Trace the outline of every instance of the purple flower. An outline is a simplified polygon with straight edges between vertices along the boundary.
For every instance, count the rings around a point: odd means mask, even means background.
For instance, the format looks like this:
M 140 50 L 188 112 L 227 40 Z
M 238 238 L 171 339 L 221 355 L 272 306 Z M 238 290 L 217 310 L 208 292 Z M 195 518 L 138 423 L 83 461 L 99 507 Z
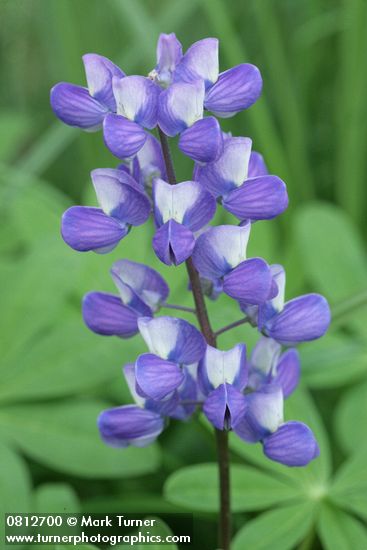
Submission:
M 179 146 L 183 153 L 200 163 L 214 162 L 221 153 L 223 148 L 222 134 L 218 123 L 214 117 L 203 118 L 204 108 L 218 116 L 229 117 L 250 106 L 259 98 L 262 87 L 262 81 L 258 68 L 249 64 L 241 64 L 219 75 L 218 48 L 218 40 L 214 38 L 203 39 L 193 44 L 183 56 L 181 45 L 174 34 L 160 36 L 157 51 L 157 66 L 150 76 L 161 84 L 168 87 L 160 96 L 158 122 L 165 135 L 174 136 L 182 132 L 179 142 Z
M 119 292 L 119 296 L 101 292 L 90 292 L 83 298 L 82 310 L 84 322 L 94 332 L 104 335 L 114 335 L 124 338 L 130 337 L 138 332 L 137 322 L 139 317 L 151 315 L 159 309 L 161 305 L 168 297 L 169 289 L 166 283 L 159 273 L 146 265 L 126 260 L 120 260 L 115 262 L 111 270 L 112 277 Z
M 119 169 L 126 171 L 144 188 L 150 192 L 155 178 L 159 178 L 166 179 L 166 170 L 162 152 L 161 146 L 157 139 L 150 134 L 147 134 L 146 140 L 143 146 L 136 155 L 133 160 L 128 163 L 119 165 Z
M 132 445 L 138 447 L 144 447 L 152 443 L 164 429 L 164 420 L 159 408 L 155 410 L 155 404 L 149 402 L 140 396 L 135 389 L 135 382 L 134 365 L 128 363 L 123 370 L 126 381 L 136 405 L 127 405 L 113 408 L 102 412 L 98 419 L 98 425 L 103 441 L 109 445 L 115 447 L 122 448 Z
M 174 82 L 191 82 L 199 78 L 204 81 L 206 90 L 204 104 L 206 109 L 221 117 L 230 117 L 238 112 L 248 108 L 259 98 L 262 90 L 262 79 L 258 68 L 250 64 L 241 64 L 221 73 L 219 71 L 218 51 L 219 43 L 216 38 L 206 38 L 193 44 L 179 61 L 174 72 Z
M 170 416 L 178 409 L 178 394 L 172 395 L 168 399 L 160 401 L 156 401 L 145 396 L 144 397 L 136 381 L 135 367 L 135 363 L 129 363 L 123 367 L 123 372 L 127 385 L 135 403 L 139 406 L 154 412 L 162 416 Z
M 196 403 L 198 399 L 198 392 L 196 376 L 197 367 L 196 363 L 185 367 L 184 371 L 184 379 L 180 386 L 177 389 L 174 395 L 177 396 L 177 404 L 173 411 L 169 413 L 170 417 L 181 420 L 185 420 L 194 413 L 197 407 Z
M 132 157 L 138 153 L 144 145 L 147 138 L 147 134 L 144 128 L 151 129 L 155 127 L 157 123 L 158 111 L 158 100 L 160 93 L 160 88 L 148 78 L 140 76 L 130 76 L 123 78 L 113 78 L 112 83 L 114 96 L 116 101 L 116 114 L 111 113 L 106 116 L 103 123 L 104 140 L 106 145 L 113 154 L 117 157 L 123 159 Z
M 83 58 L 87 81 L 87 88 L 63 82 L 54 86 L 51 91 L 51 106 L 56 116 L 66 124 L 84 129 L 90 131 L 94 131 L 100 128 L 107 113 L 116 111 L 116 104 L 112 88 L 112 77 L 123 78 L 125 73 L 105 57 L 95 54 L 85 54 Z
M 264 321 L 282 310 L 284 303 L 285 291 L 286 275 L 283 266 L 276 264 L 270 266 L 272 278 L 272 291 L 271 295 L 267 301 L 259 306 L 259 307 L 247 304 L 245 301 L 239 301 L 240 308 L 247 316 L 253 325 L 258 325 L 261 331 Z
M 290 421 L 281 425 L 276 432 L 267 437 L 263 443 L 263 449 L 266 456 L 272 460 L 291 467 L 300 467 L 305 466 L 311 461 L 318 457 L 320 453 L 319 446 L 311 429 L 305 423 L 294 421 Z
M 122 238 L 127 235 L 131 227 L 141 225 L 148 219 L 151 209 L 150 201 L 132 177 L 120 170 L 106 169 L 99 169 L 92 171 L 92 179 L 100 208 L 76 206 L 70 208 L 63 214 L 61 229 L 63 239 L 72 248 L 79 251 L 93 251 L 101 253 L 107 253 L 114 249 Z
M 214 117 L 206 117 L 197 121 L 190 127 L 183 131 L 180 136 L 178 144 L 182 152 L 198 163 L 206 163 L 215 161 L 219 157 L 223 150 L 223 141 L 222 132 L 218 122 Z
M 197 180 L 217 198 L 221 198 L 223 207 L 241 220 L 248 219 L 255 220 L 270 219 L 282 213 L 288 207 L 288 196 L 284 182 L 276 176 L 268 175 L 262 157 L 257 153 L 251 153 L 252 142 L 249 138 L 235 137 L 227 137 L 224 142 L 222 154 L 213 162 L 197 168 L 195 174 Z
M 137 312 L 123 304 L 120 297 L 108 293 L 100 292 L 89 292 L 84 296 L 82 304 L 82 313 L 84 321 L 90 330 L 98 334 L 108 336 L 116 335 L 122 338 L 129 338 L 138 332 L 137 322 L 138 316 Z
M 207 345 L 205 354 L 199 364 L 198 377 L 199 387 L 206 398 L 203 406 L 203 410 L 209 421 L 217 428 L 221 430 L 231 428 L 232 423 L 243 416 L 245 408 L 245 401 L 242 391 L 246 385 L 248 373 L 246 363 L 246 348 L 243 344 L 239 344 L 228 351 L 222 351 Z
M 266 384 L 273 383 L 281 387 L 283 393 L 283 397 L 286 398 L 293 393 L 299 383 L 300 373 L 300 361 L 298 352 L 294 349 L 289 349 L 282 354 L 281 351 L 281 345 L 276 341 L 266 337 L 262 336 L 258 341 L 252 352 L 250 359 L 249 386 L 251 389 L 256 390 L 262 387 Z
M 216 203 L 214 199 L 198 182 L 190 181 L 183 182 L 175 185 L 171 185 L 160 179 L 156 179 L 153 183 L 154 216 L 156 225 L 158 229 L 153 240 L 153 247 L 159 259 L 167 265 L 173 264 L 178 265 L 190 257 L 195 245 L 194 232 L 199 230 L 211 220 L 215 213 Z
M 192 82 L 193 80 L 200 79 L 204 81 L 207 90 L 218 80 L 219 72 L 219 66 L 218 53 L 219 41 L 215 38 L 207 38 L 198 41 L 192 44 L 180 61 L 176 68 L 174 75 L 175 82 Z
M 245 396 L 246 406 L 244 415 L 234 423 L 233 428 L 238 436 L 250 443 L 262 442 L 264 452 L 267 457 L 288 466 L 304 466 L 319 455 L 319 448 L 316 440 L 311 430 L 303 422 L 283 422 L 283 393 L 279 385 L 269 384 L 259 390 Z
M 152 411 L 133 405 L 126 405 L 106 410 L 101 413 L 98 419 L 98 425 L 102 439 L 107 444 L 113 447 L 122 448 L 132 445 L 138 447 L 144 447 L 152 443 L 164 429 L 164 420 L 160 415 Z
M 203 118 L 205 88 L 203 80 L 195 80 L 191 82 L 180 82 L 173 84 L 166 90 L 162 92 L 159 99 L 158 124 L 165 134 L 172 137 L 180 133 L 179 147 L 183 153 L 198 162 L 212 162 L 221 154 L 223 147 L 222 131 L 217 120 L 213 117 Z
M 158 113 L 158 100 L 161 89 L 151 79 L 141 76 L 132 76 L 126 77 L 124 73 L 108 59 L 95 54 L 88 54 L 83 57 L 87 80 L 88 88 L 66 83 L 59 83 L 51 89 L 51 106 L 56 115 L 66 124 L 91 131 L 98 130 L 103 124 L 104 140 L 107 146 L 114 155 L 122 159 L 133 157 L 143 147 L 147 137 L 146 128 L 151 129 L 156 126 Z
M 269 300 L 255 308 L 244 300 L 239 300 L 240 306 L 253 323 L 258 325 L 259 330 L 265 335 L 284 345 L 294 345 L 319 338 L 326 332 L 330 323 L 330 309 L 327 300 L 319 294 L 306 294 L 284 303 L 285 287 L 286 278 L 284 269 L 281 265 L 275 264 L 270 267 L 273 279 L 272 289 Z
M 249 160 L 247 177 L 250 178 L 267 175 L 269 173 L 266 165 L 262 155 L 256 151 L 252 151 Z
M 284 307 L 281 312 L 273 316 L 263 323 L 263 333 L 272 338 L 285 345 L 294 345 L 299 343 L 317 339 L 324 335 L 328 328 L 331 320 L 330 308 L 326 299 L 321 295 L 312 293 L 301 296 L 285 303 Z
M 242 226 L 219 226 L 210 228 L 198 237 L 193 254 L 193 263 L 201 276 L 212 281 L 217 285 L 222 282 L 224 292 L 235 299 L 246 301 L 246 303 L 257 304 L 263 303 L 269 296 L 271 289 L 272 279 L 269 267 L 265 261 L 260 258 L 253 258 L 246 260 L 246 249 L 251 227 L 249 223 Z
M 183 320 L 171 317 L 160 317 L 153 319 L 146 316 L 138 320 L 139 330 L 151 353 L 146 353 L 139 356 L 136 362 L 136 381 L 142 395 L 155 400 L 166 399 L 182 386 L 185 381 L 185 370 L 188 366 L 198 362 L 205 352 L 205 343 L 202 335 L 194 326 Z
M 154 70 L 150 72 L 149 77 L 163 87 L 167 87 L 171 84 L 174 72 L 182 57 L 182 48 L 181 44 L 174 33 L 168 34 L 160 34 L 157 45 L 157 64 Z
M 161 275 L 153 269 L 143 264 L 127 260 L 120 260 L 115 262 L 111 270 L 112 277 L 119 291 L 122 300 L 125 304 L 146 316 L 157 311 L 166 300 L 169 293 L 169 289 L 167 284 Z

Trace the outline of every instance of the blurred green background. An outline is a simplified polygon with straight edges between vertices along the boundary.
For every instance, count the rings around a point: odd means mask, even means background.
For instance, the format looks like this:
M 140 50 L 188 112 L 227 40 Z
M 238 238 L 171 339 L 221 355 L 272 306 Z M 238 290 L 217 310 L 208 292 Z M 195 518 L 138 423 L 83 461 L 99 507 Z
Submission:
M 96 0 L 0 0 L 0 64 L 1 68 L 0 111 L 0 312 L 0 511 L 79 511 L 165 514 L 194 509 L 198 524 L 194 549 L 215 549 L 217 497 L 214 442 L 209 428 L 197 418 L 188 424 L 172 422 L 157 444 L 146 449 L 112 450 L 100 444 L 95 422 L 100 409 L 130 401 L 120 368 L 145 348 L 138 336 L 128 341 L 95 336 L 84 327 L 80 313 L 80 298 L 88 290 L 114 290 L 108 270 L 115 259 L 124 257 L 148 263 L 159 269 L 171 285 L 171 301 L 191 305 L 183 268 L 169 269 L 158 262 L 150 250 L 152 227 L 135 228 L 112 255 L 78 254 L 68 249 L 59 236 L 60 214 L 71 204 L 95 204 L 89 174 L 94 167 L 114 167 L 119 162 L 104 148 L 101 133 L 85 134 L 56 120 L 49 106 L 49 89 L 58 81 L 85 83 L 81 55 L 90 51 L 109 57 L 128 73 L 146 73 L 155 66 L 155 43 L 160 32 L 175 32 L 186 48 L 201 37 L 219 37 L 221 70 L 244 61 L 258 65 L 264 77 L 264 95 L 252 109 L 223 122 L 224 129 L 253 138 L 254 148 L 263 154 L 271 171 L 286 180 L 291 206 L 279 220 L 255 224 L 250 241 L 250 255 L 261 255 L 270 262 L 284 263 L 288 272 L 287 299 L 308 290 L 324 293 L 333 307 L 334 321 L 326 338 L 301 347 L 303 366 L 302 388 L 286 405 L 287 418 L 307 421 L 318 435 L 322 456 L 305 470 L 291 470 L 263 460 L 260 449 L 232 439 L 234 531 L 234 550 L 285 550 L 293 548 L 339 550 L 367 549 L 367 434 L 367 293 L 366 224 L 367 64 L 367 4 L 365 0 Z M 235 304 L 222 298 L 209 308 L 215 329 L 241 316 Z M 242 339 L 251 347 L 257 335 L 242 327 L 221 337 L 220 345 L 227 348 Z M 192 166 L 175 152 L 179 179 L 189 179 Z M 218 221 L 230 221 L 220 212 Z

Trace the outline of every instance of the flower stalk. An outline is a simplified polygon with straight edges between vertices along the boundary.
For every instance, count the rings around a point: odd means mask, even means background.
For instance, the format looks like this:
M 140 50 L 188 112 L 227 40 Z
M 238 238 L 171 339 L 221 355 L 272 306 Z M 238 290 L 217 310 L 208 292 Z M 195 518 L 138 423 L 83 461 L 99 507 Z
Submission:
M 219 475 L 220 505 L 219 538 L 219 546 L 224 550 L 230 550 L 231 530 L 230 488 L 230 467 L 228 443 L 228 431 L 215 429 Z M 216 335 L 211 326 L 200 281 L 199 275 L 193 263 L 191 258 L 186 260 L 186 266 L 191 286 L 196 308 L 196 315 L 202 333 L 208 345 L 216 348 Z M 159 128 L 159 135 L 169 183 L 173 185 L 177 182 L 169 146 L 168 140 L 165 134 Z

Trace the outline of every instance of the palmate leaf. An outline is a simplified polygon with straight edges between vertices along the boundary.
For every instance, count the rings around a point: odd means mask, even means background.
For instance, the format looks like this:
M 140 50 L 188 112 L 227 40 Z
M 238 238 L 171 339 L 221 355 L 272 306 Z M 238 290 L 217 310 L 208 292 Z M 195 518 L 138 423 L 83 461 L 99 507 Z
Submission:
M 309 387 L 316 388 L 324 388 L 339 387 L 347 383 L 349 384 L 365 375 L 367 371 L 367 347 L 364 342 L 347 335 L 331 333 L 316 341 L 307 343 L 300 348 L 302 371 L 302 379 Z
M 124 484 L 121 484 L 121 492 L 113 495 L 102 495 L 96 496 L 83 502 L 83 511 L 90 513 L 113 513 L 117 510 L 122 510 L 128 514 L 134 514 L 143 512 L 161 514 L 182 512 L 182 506 L 172 504 L 165 499 L 163 495 L 145 491 L 145 487 L 140 486 L 139 491 L 133 489 L 131 493 L 125 490 Z
M 342 508 L 360 516 L 363 520 L 367 520 L 367 471 L 366 467 L 367 461 L 367 448 L 351 456 L 339 469 L 336 475 L 330 491 L 330 497 L 335 504 Z
M 367 529 L 355 518 L 339 509 L 333 507 L 327 504 L 323 504 L 318 519 L 317 530 L 322 543 L 325 550 L 365 550 L 367 547 Z
M 77 276 L 76 264 L 73 257 L 63 253 L 56 239 L 47 239 L 34 249 L 21 260 L 14 262 L 13 277 L 6 277 L 0 291 L 0 299 L 2 306 L 2 314 L 0 318 L 0 342 L 2 349 L 2 361 L 0 367 L 3 382 L 5 375 L 10 374 L 7 368 L 7 362 L 16 357 L 24 345 L 37 333 L 56 322 L 59 313 L 67 297 L 72 291 L 75 276 Z
M 80 503 L 76 494 L 71 486 L 65 483 L 46 483 L 36 488 L 34 492 L 32 509 L 38 514 L 55 514 L 76 513 L 80 513 Z M 52 544 L 48 545 L 43 544 L 32 546 L 37 550 L 55 550 L 59 545 Z M 42 529 L 42 534 L 51 535 L 56 534 L 53 526 L 48 527 L 44 525 Z M 79 534 L 80 528 L 77 526 L 68 530 L 68 534 Z
M 38 513 L 78 513 L 80 512 L 80 502 L 73 488 L 69 485 L 65 483 L 46 483 L 36 488 L 34 495 L 34 501 L 35 511 Z
M 101 384 L 116 380 L 117 387 L 120 391 L 120 400 L 123 401 L 123 380 L 120 368 L 122 361 L 133 358 L 138 342 L 128 344 L 129 349 L 133 346 L 130 357 L 122 340 L 116 338 L 107 340 L 92 333 L 84 325 L 79 312 L 65 310 L 62 323 L 41 334 L 35 339 L 29 342 L 12 361 L 7 362 L 6 366 L 8 373 L 0 388 L 0 402 L 7 402 L 17 400 L 33 400 L 41 398 L 51 398 L 78 394 L 82 391 L 95 388 Z
M 257 550 L 289 550 L 295 547 L 295 545 L 304 539 L 312 524 L 316 510 L 314 504 L 310 502 L 304 503 L 296 503 L 290 506 L 283 506 L 275 510 L 267 512 L 248 522 L 236 535 L 233 540 L 231 548 L 234 550 L 242 550 L 245 548 L 253 548 Z
M 339 443 L 344 450 L 348 453 L 353 453 L 363 449 L 367 449 L 367 443 L 365 431 L 365 424 L 363 421 L 366 413 L 367 393 L 367 382 L 350 389 L 341 397 L 334 419 L 335 432 Z
M 341 209 L 328 203 L 317 202 L 301 208 L 296 213 L 295 224 L 298 246 L 302 251 L 301 260 L 303 269 L 314 290 L 322 292 L 330 302 L 333 305 L 348 299 L 366 289 L 367 265 L 367 260 L 362 241 L 350 219 Z M 347 320 L 349 324 L 362 334 L 366 334 L 366 328 L 367 308 L 361 308 L 354 311 Z
M 254 510 L 259 510 L 286 502 L 299 497 L 299 493 L 295 487 L 286 480 L 282 481 L 275 478 L 254 468 L 233 464 L 231 464 L 231 488 L 232 510 L 236 512 Z M 165 496 L 170 502 L 192 510 L 211 512 L 218 512 L 219 501 L 218 480 L 218 465 L 209 463 L 186 467 L 179 470 L 170 476 L 166 482 L 164 489 Z
M 9 440 L 30 457 L 49 467 L 62 472 L 87 478 L 101 478 L 130 477 L 152 472 L 158 467 L 160 458 L 157 445 L 153 445 L 145 449 L 131 448 L 118 450 L 106 446 L 100 439 L 96 424 L 96 420 L 100 412 L 111 405 L 95 400 L 84 400 L 62 401 L 61 403 L 35 404 L 2 407 L 0 411 L 0 436 Z
M 30 475 L 23 459 L 9 446 L 4 442 L 0 442 L 0 514 L 1 518 L 0 525 L 0 535 L 2 542 L 4 538 L 5 513 L 17 513 L 22 512 L 27 513 L 31 511 L 31 484 Z
M 295 221 L 295 229 L 297 234 L 299 245 L 302 250 L 303 266 L 310 280 L 333 303 L 341 301 L 366 287 L 367 262 L 362 242 L 356 230 L 348 216 L 339 208 L 330 204 L 321 202 L 316 202 L 298 209 Z
M 71 205 L 70 199 L 63 193 L 55 188 L 48 182 L 38 178 L 29 171 L 1 165 L 0 172 L 2 208 L 11 220 L 24 244 L 35 244 L 46 237 L 56 237 L 61 243 L 60 228 L 60 219 L 64 210 Z

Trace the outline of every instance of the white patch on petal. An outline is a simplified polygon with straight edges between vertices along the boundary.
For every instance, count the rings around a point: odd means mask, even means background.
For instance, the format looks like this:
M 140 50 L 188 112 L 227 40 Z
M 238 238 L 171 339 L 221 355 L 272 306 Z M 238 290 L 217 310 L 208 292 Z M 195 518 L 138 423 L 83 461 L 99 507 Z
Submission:
M 205 80 L 214 83 L 218 78 L 219 71 L 218 50 L 218 40 L 209 38 L 197 42 L 193 44 L 187 54 L 186 54 L 189 59 L 187 63 L 189 69 Z
M 203 108 L 205 92 L 205 86 L 203 80 L 199 80 L 192 83 L 182 83 L 174 84 L 168 89 L 167 108 L 174 119 L 184 122 L 187 127 L 192 126 L 195 122 L 203 117 Z
M 145 104 L 147 100 L 147 87 L 145 78 L 140 76 L 132 76 L 121 79 L 113 78 L 113 90 L 117 107 L 117 114 L 121 115 L 130 120 L 134 121 L 136 116 Z
M 154 311 L 156 311 L 158 307 L 158 305 L 161 300 L 161 295 L 157 292 L 155 292 L 151 290 L 142 290 L 141 295 L 144 302 Z
M 135 367 L 133 364 L 127 364 L 123 369 L 124 375 L 130 392 L 136 404 L 141 407 L 144 407 L 146 399 L 140 396 L 136 391 Z
M 164 359 L 168 358 L 171 351 L 175 348 L 179 333 L 179 320 L 175 318 L 165 317 L 160 317 L 153 319 L 146 317 L 142 317 L 138 319 L 138 324 L 139 330 L 151 353 L 155 354 Z
M 244 138 L 238 137 L 225 140 L 223 153 L 216 163 L 215 168 L 222 180 L 233 183 L 237 187 L 243 184 L 247 178 L 249 161 L 251 152 L 252 142 L 251 138 Z
M 126 188 L 119 180 L 112 170 L 109 174 L 106 170 L 101 169 L 92 171 L 91 175 L 98 202 L 103 211 L 107 215 L 111 215 L 116 208 L 124 201 L 126 193 Z
M 270 338 L 263 336 L 259 340 L 253 350 L 251 356 L 251 365 L 258 370 L 266 374 L 270 373 L 272 369 L 277 362 L 281 351 L 281 345 L 274 340 Z
M 208 378 L 213 387 L 216 388 L 225 383 L 232 384 L 239 372 L 241 364 L 241 359 L 243 351 L 243 345 L 237 345 L 229 351 L 221 351 L 208 345 L 204 360 Z
M 249 223 L 241 227 L 237 226 L 227 226 L 228 228 L 225 235 L 222 234 L 221 238 L 216 241 L 215 246 L 219 252 L 225 259 L 228 264 L 233 268 L 237 267 L 242 262 L 246 260 L 246 256 L 247 246 L 250 234 L 251 224 Z
M 175 220 L 178 224 L 182 222 L 187 211 L 195 204 L 196 200 L 200 193 L 200 188 L 198 183 L 190 181 L 184 182 L 174 185 L 167 184 L 167 183 L 160 179 L 156 179 L 154 183 L 154 202 L 155 206 L 159 211 L 162 217 L 163 223 L 165 223 L 171 219 Z
M 283 422 L 283 408 L 284 404 L 283 399 L 283 394 L 281 388 L 277 386 L 272 386 L 269 392 L 262 391 L 251 394 L 255 397 L 250 406 L 251 412 L 255 417 L 258 423 L 265 429 L 271 432 L 274 433 Z M 267 389 L 270 389 L 269 385 Z
M 278 312 L 282 311 L 284 306 L 285 298 L 285 294 L 286 274 L 284 269 L 281 265 L 275 264 L 270 267 L 272 275 L 278 287 L 279 291 L 276 297 L 271 300 L 271 303 L 274 309 Z

